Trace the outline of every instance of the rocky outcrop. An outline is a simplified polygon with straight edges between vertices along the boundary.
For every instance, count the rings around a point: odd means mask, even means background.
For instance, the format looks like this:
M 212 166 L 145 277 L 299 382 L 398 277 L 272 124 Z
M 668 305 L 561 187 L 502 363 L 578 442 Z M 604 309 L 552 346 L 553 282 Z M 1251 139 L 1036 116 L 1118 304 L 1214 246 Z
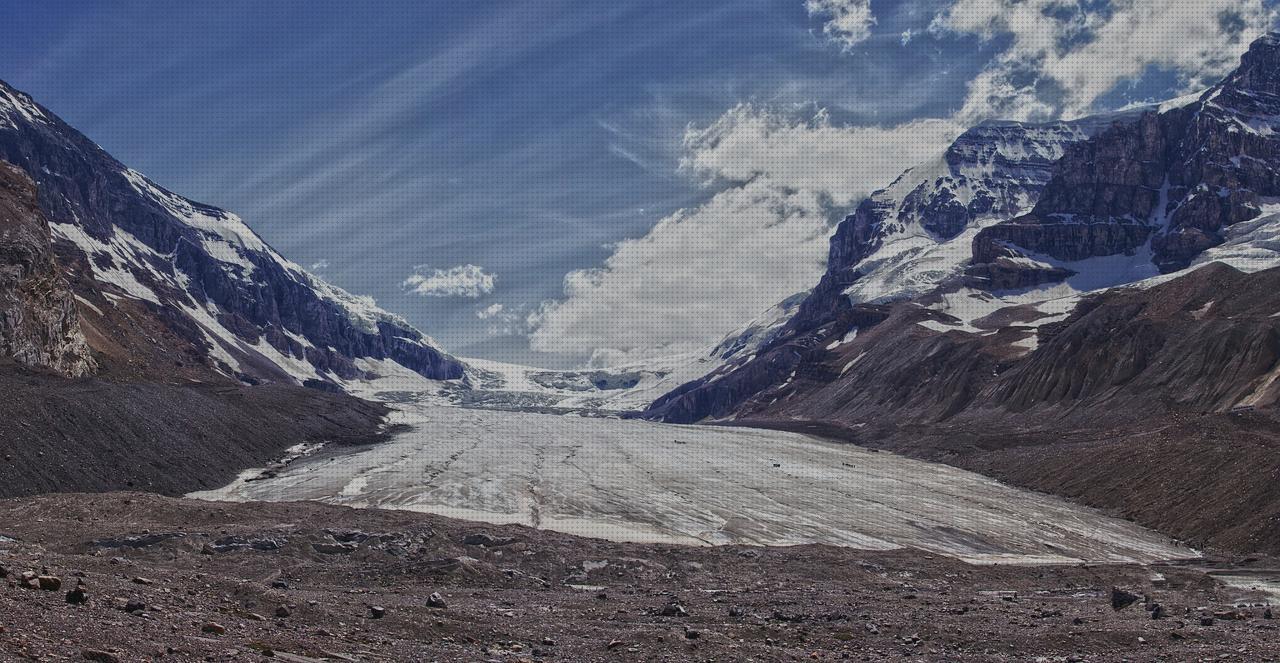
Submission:
M 78 377 L 91 373 L 96 365 L 80 328 L 75 299 L 55 259 L 51 246 L 50 229 L 37 204 L 35 186 L 23 172 L 10 164 L 0 162 L 0 357 L 10 358 L 28 366 L 51 369 L 66 376 Z
M 1222 243 L 1228 226 L 1259 216 L 1262 200 L 1280 194 L 1280 78 L 1280 37 L 1271 35 L 1254 42 L 1237 70 L 1191 105 L 1145 114 L 1139 122 L 1115 126 L 1090 140 L 1069 147 L 1054 168 L 1054 174 L 1031 213 L 982 230 L 973 242 L 973 262 L 978 266 L 1011 252 L 1042 260 L 1046 258 L 1064 262 L 1149 250 L 1154 264 L 1164 273 L 1186 268 L 1199 253 Z M 981 278 L 984 267 L 969 272 Z
M 0 82 L 0 158 L 14 163 L 38 183 L 40 207 L 53 225 L 55 243 L 63 250 L 80 255 L 65 262 L 79 295 L 112 308 L 146 309 L 140 313 L 158 321 L 180 340 L 164 354 L 179 355 L 196 347 L 200 361 L 222 374 L 252 381 L 264 379 L 339 381 L 364 375 L 356 363 L 359 359 L 390 360 L 432 379 L 459 379 L 464 366 L 403 320 L 376 307 L 368 298 L 356 297 L 323 282 L 276 253 L 234 214 L 177 196 L 118 162 L 94 143 L 26 95 Z M 109 339 L 124 325 L 106 310 L 103 337 Z M 110 294 L 106 302 L 94 292 L 102 288 Z

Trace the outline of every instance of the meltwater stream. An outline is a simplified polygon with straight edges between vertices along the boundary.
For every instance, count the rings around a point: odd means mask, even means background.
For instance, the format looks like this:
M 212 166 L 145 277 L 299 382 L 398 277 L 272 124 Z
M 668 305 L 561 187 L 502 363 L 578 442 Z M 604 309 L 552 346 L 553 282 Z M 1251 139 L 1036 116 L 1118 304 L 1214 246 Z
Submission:
M 328 449 L 293 463 L 273 478 L 244 482 L 251 472 L 222 489 L 191 494 L 200 499 L 285 501 L 315 500 L 358 507 L 412 510 L 493 523 L 518 523 L 574 534 L 620 541 L 776 545 L 821 543 L 867 549 L 911 547 L 981 563 L 1147 562 L 1196 556 L 1195 552 L 1159 534 L 1054 497 L 1013 488 L 972 472 L 785 432 L 702 426 L 678 426 L 639 421 L 405 404 L 393 417 L 412 428 L 380 445 L 352 450 Z

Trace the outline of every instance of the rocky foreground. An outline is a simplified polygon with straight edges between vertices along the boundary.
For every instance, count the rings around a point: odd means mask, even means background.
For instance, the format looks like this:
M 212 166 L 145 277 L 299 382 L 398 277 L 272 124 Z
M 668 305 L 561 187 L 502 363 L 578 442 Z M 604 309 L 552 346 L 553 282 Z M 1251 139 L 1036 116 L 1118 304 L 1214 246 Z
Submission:
M 981 567 L 915 551 L 871 552 L 821 546 L 784 548 L 700 547 L 614 543 L 513 526 L 494 527 L 414 513 L 355 509 L 310 503 L 208 503 L 132 493 L 54 495 L 0 501 L 0 567 L 0 660 L 408 661 L 631 660 L 1032 660 L 1263 660 L 1280 657 L 1280 633 L 1261 593 L 1222 586 L 1203 571 L 1174 565 L 1123 566 Z M 1266 560 L 1235 560 L 1259 568 Z

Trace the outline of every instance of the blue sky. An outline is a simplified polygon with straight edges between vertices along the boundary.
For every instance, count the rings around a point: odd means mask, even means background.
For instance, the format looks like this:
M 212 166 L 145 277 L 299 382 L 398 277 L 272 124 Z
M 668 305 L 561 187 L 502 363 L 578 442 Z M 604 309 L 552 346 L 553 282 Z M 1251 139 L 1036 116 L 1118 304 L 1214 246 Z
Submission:
M 0 6 L 0 78 L 29 93 L 132 167 L 180 194 L 234 210 L 281 252 L 347 290 L 372 296 L 461 354 L 560 365 L 582 362 L 603 349 L 620 356 L 691 349 L 728 331 L 785 294 L 808 287 L 820 272 L 826 234 L 852 204 L 931 149 L 940 149 L 952 128 L 996 114 L 1044 118 L 1171 96 L 1224 66 L 1193 52 L 1155 53 L 1129 70 L 1082 73 L 1063 53 L 1090 44 L 1134 43 L 1132 36 L 1109 34 L 1120 22 L 1106 2 L 1041 0 L 1032 26 L 1008 23 L 1000 0 L 804 0 L 537 2 L 275 3 L 49 2 Z M 1023 98 L 994 86 L 1009 103 L 996 106 L 976 90 L 985 75 L 1010 79 L 1014 63 L 1048 39 L 1059 52 L 1037 72 L 1068 91 Z M 1234 58 L 1240 30 L 1228 19 L 1188 38 L 1174 24 L 1192 9 L 1175 1 L 1155 44 L 1198 40 Z M 1247 34 L 1270 17 L 1259 0 L 1205 0 L 1217 12 L 1242 11 Z M 806 140 L 819 141 L 814 161 L 806 160 Z M 776 265 L 759 256 L 778 246 Z

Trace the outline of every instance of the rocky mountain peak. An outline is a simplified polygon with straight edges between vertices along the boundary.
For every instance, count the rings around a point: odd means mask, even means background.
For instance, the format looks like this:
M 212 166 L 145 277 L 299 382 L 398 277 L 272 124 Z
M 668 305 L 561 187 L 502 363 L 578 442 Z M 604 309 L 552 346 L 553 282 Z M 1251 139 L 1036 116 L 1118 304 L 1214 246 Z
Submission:
M 1267 35 L 1253 44 L 1234 72 L 1191 104 L 1144 115 L 1139 122 L 1114 126 L 1091 139 L 1071 146 L 1053 168 L 1053 176 L 1031 212 L 985 229 L 973 240 L 973 267 L 968 271 L 975 284 L 997 289 L 1061 280 L 1083 268 L 1073 263 L 1097 257 L 1149 255 L 1149 264 L 1166 273 L 1183 269 L 1206 250 L 1226 242 L 1232 226 L 1260 215 L 1264 201 L 1280 194 L 1280 53 L 1280 35 Z
M 1242 57 L 1240 65 L 1223 83 L 1239 89 L 1272 94 L 1280 94 L 1280 33 L 1272 32 L 1256 40 Z

